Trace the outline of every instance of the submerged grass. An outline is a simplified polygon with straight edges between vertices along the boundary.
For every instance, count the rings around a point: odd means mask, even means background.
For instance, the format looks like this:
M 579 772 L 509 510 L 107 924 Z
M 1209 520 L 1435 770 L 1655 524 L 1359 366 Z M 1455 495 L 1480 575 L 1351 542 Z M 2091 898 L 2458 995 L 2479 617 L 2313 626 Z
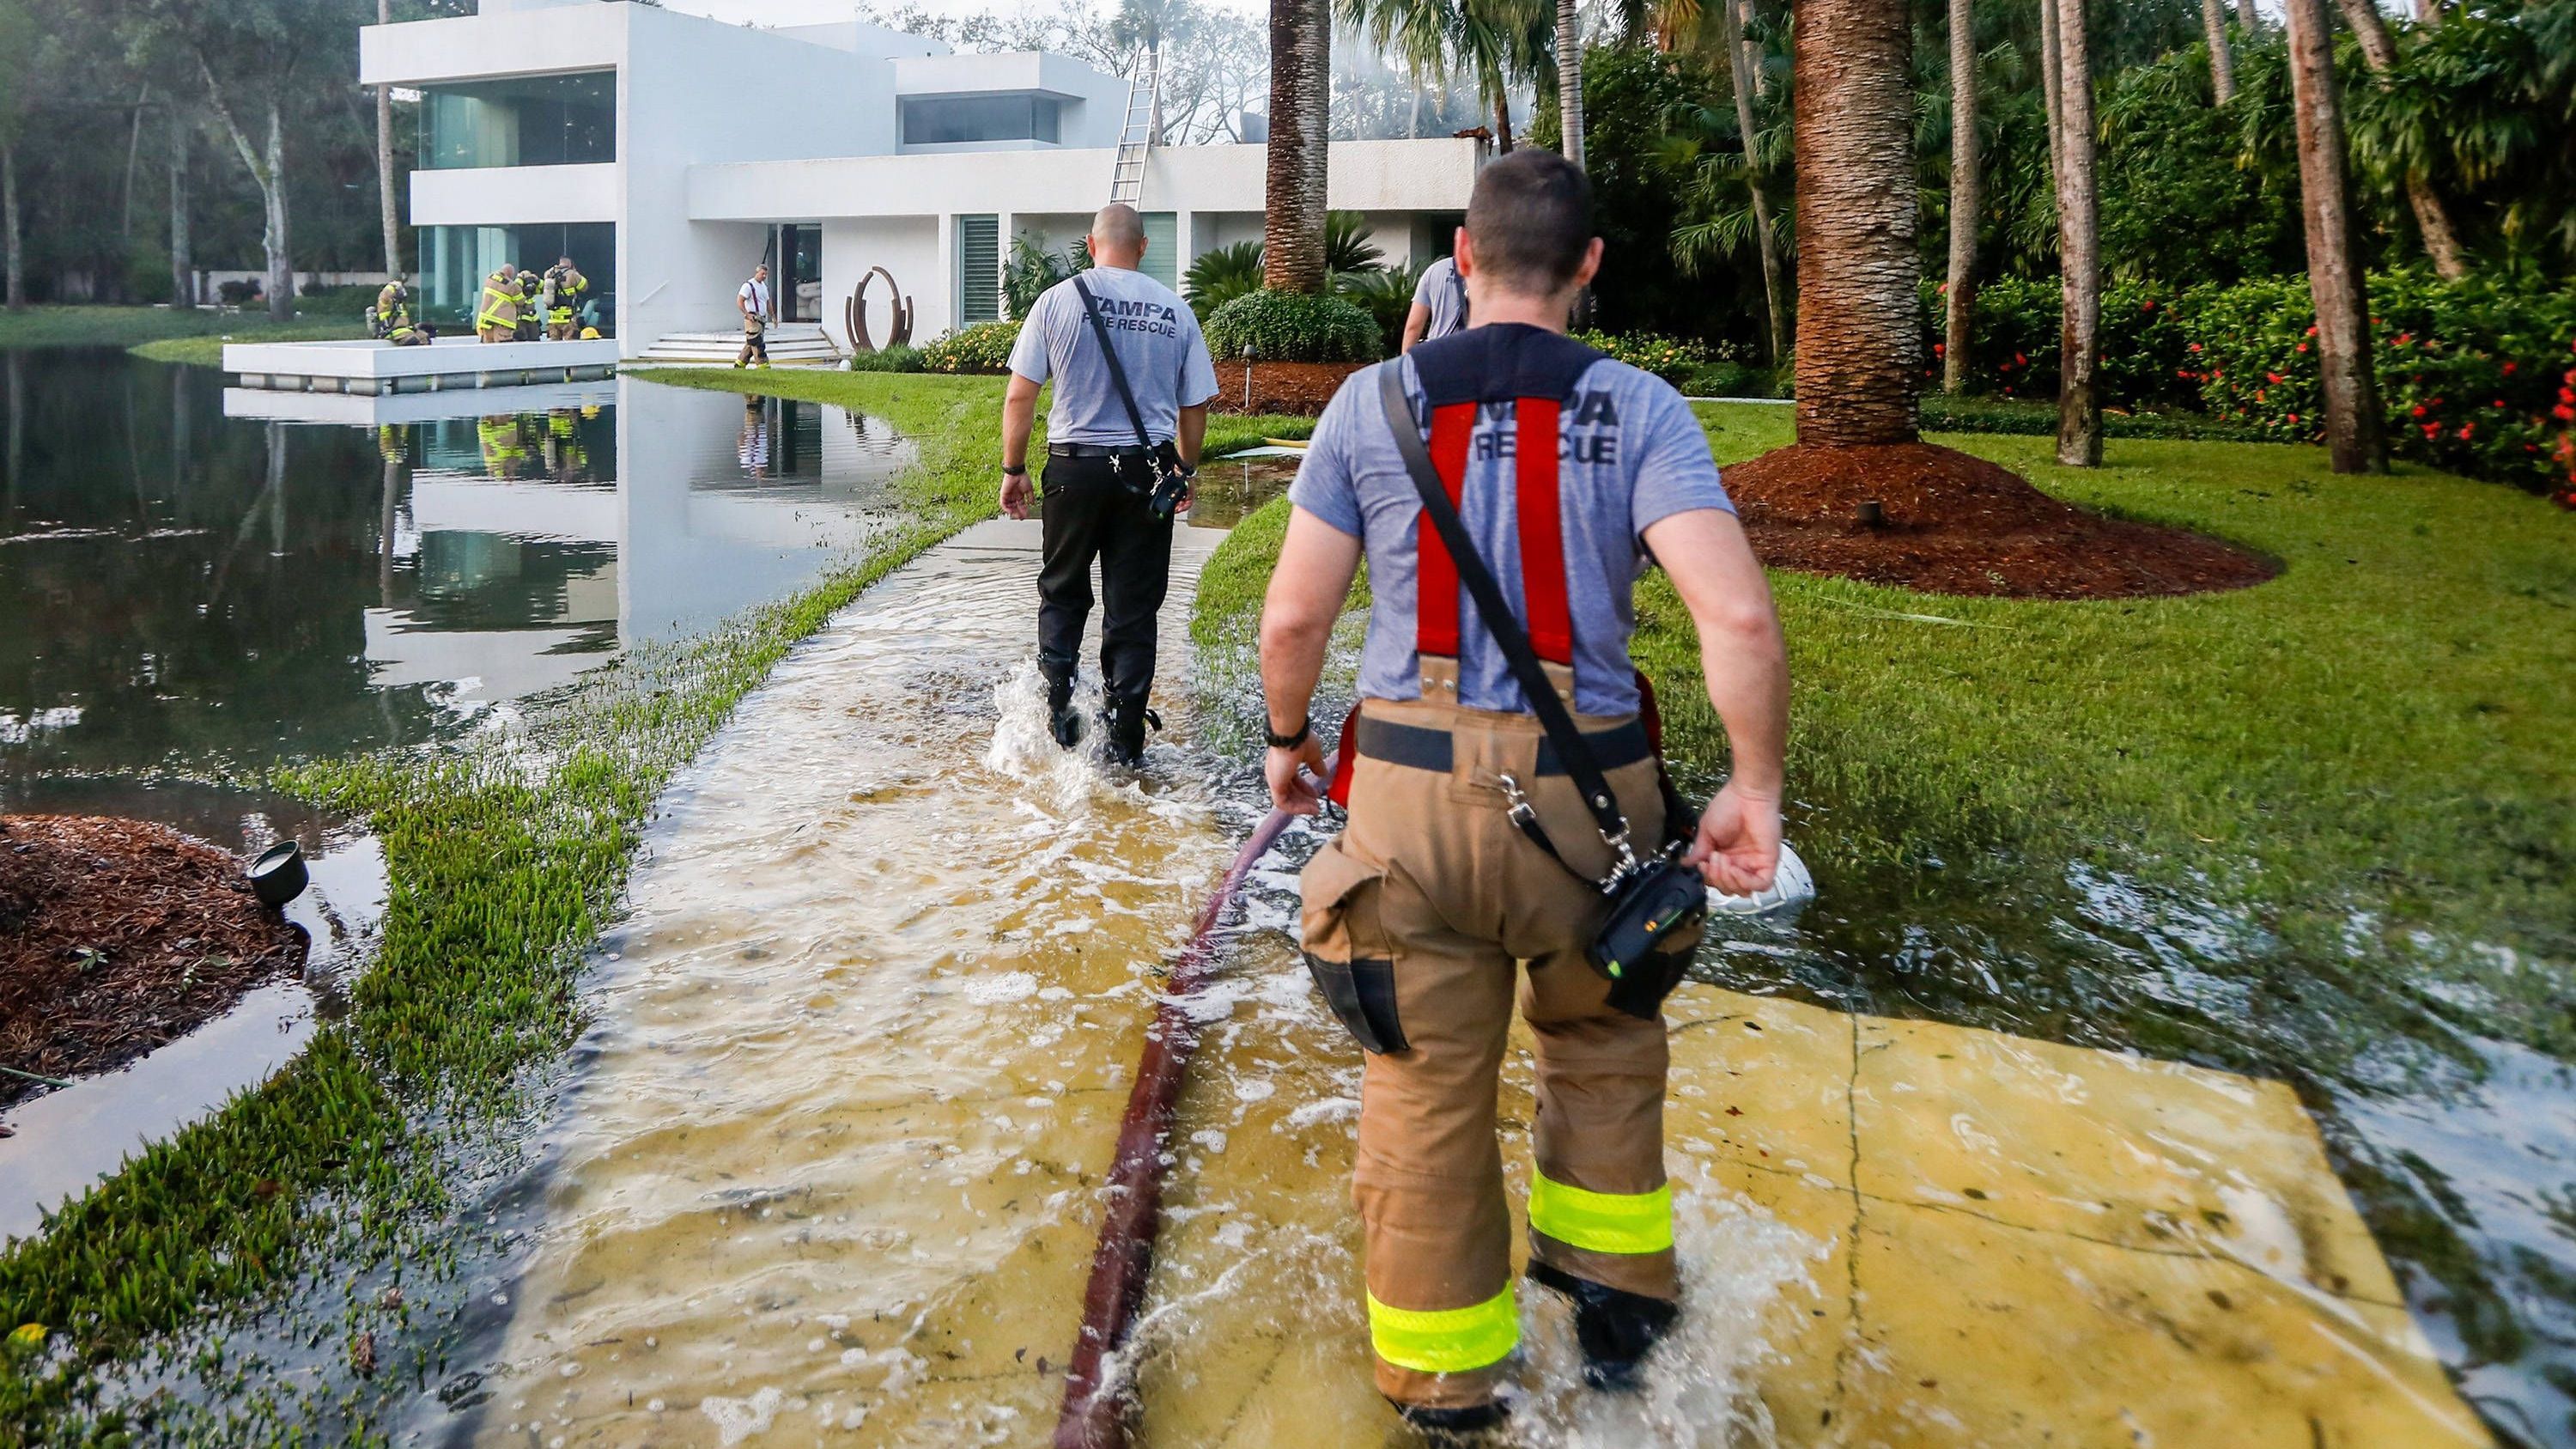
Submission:
M 2438 935 L 2455 979 L 2474 978 L 2495 1013 L 2483 1028 L 2576 1056 L 2576 996 L 2565 974 L 2576 953 L 2576 770 L 2565 742 L 2576 713 L 2576 517 L 2511 491 L 2410 467 L 2389 478 L 2335 478 L 2317 448 L 2115 439 L 2101 470 L 2058 468 L 2046 439 L 1964 435 L 1941 440 L 2015 469 L 2059 496 L 2112 513 L 2224 535 L 2282 559 L 2284 575 L 2252 590 L 2177 599 L 2066 603 L 1947 597 L 1774 572 L 1796 680 L 1790 777 L 1800 849 L 1827 872 L 1923 871 L 1963 852 L 2001 850 L 2059 863 L 2090 860 L 2255 912 L 2294 948 L 2372 967 L 2416 958 L 2418 928 Z M 1724 770 L 1724 738 L 1699 686 L 1696 645 L 1677 601 L 1658 576 L 1641 591 L 1638 659 L 1660 681 L 1677 762 L 1705 778 Z M 1247 520 L 1205 568 L 1193 636 L 1204 645 L 1244 637 L 1284 529 L 1284 501 Z M 1791 441 L 1784 410 L 1718 405 L 1698 409 L 1723 464 Z
M 921 463 L 896 483 L 908 508 L 855 565 L 789 602 L 751 611 L 720 632 L 689 643 L 635 651 L 529 715 L 524 731 L 425 754 L 384 755 L 291 768 L 277 783 L 368 821 L 384 845 L 391 886 L 377 959 L 355 985 L 350 1012 L 266 1084 L 156 1146 L 0 1258 L 0 1322 L 48 1327 L 0 1347 L 0 1443 L 115 1443 L 138 1431 L 140 1411 L 110 1385 L 150 1379 L 145 1350 L 239 1305 L 291 1292 L 299 1273 L 338 1272 L 447 1205 L 433 1162 L 509 1108 L 523 1073 L 557 1056 L 581 1029 L 580 954 L 610 916 L 653 801 L 786 651 L 869 585 L 989 510 L 999 390 L 988 381 L 885 375 L 831 378 L 831 400 L 866 409 L 919 441 Z M 657 373 L 657 381 L 743 390 L 741 373 Z M 752 389 L 802 396 L 806 378 L 761 374 Z

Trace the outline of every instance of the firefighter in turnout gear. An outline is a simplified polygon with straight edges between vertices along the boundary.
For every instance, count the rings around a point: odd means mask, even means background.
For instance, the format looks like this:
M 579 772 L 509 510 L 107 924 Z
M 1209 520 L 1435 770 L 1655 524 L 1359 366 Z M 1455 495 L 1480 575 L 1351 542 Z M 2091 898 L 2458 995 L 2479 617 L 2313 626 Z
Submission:
M 523 268 L 516 273 L 519 295 L 521 300 L 514 333 L 515 341 L 535 341 L 544 339 L 543 280 L 537 273 Z
M 381 289 L 369 315 L 370 331 L 376 338 L 398 346 L 426 345 L 434 339 L 434 333 L 413 323 L 409 313 L 410 296 L 404 278 L 398 274 Z
M 577 317 L 588 282 L 566 254 L 546 274 L 545 320 L 548 340 L 574 340 L 577 330 Z
M 477 317 L 478 336 L 485 344 L 515 341 L 524 297 L 519 287 L 517 270 L 506 263 L 488 277 L 483 284 Z
M 1520 1330 L 1497 1123 L 1497 1078 L 1515 1005 L 1532 1030 L 1537 1073 L 1527 1278 L 1569 1299 L 1590 1385 L 1632 1387 L 1678 1314 L 1671 1197 L 1661 1147 L 1667 1047 L 1660 1006 L 1698 936 L 1695 923 L 1659 946 L 1652 975 L 1601 953 L 1614 908 L 1603 883 L 1663 842 L 1668 875 L 1695 907 L 1701 883 L 1740 893 L 1769 886 L 1778 858 L 1788 671 L 1770 596 L 1692 413 L 1670 385 L 1563 336 L 1570 304 L 1600 265 L 1585 176 L 1556 154 L 1523 149 L 1478 176 L 1455 255 L 1473 302 L 1470 327 L 1353 376 L 1324 414 L 1290 495 L 1294 508 L 1265 604 L 1260 641 L 1273 801 L 1311 815 L 1324 756 L 1306 715 L 1331 632 L 1363 556 L 1373 593 L 1357 693 L 1334 784 L 1349 823 L 1303 870 L 1303 944 L 1318 987 L 1365 1054 L 1352 1195 L 1365 1229 L 1365 1302 L 1379 1391 L 1434 1442 L 1470 1441 L 1495 1430 Z M 1699 632 L 1706 686 L 1732 746 L 1733 776 L 1695 821 L 1663 777 L 1651 692 L 1628 658 L 1637 574 L 1659 560 Z M 1426 501 L 1444 489 L 1471 560 L 1452 552 Z M 1480 585 L 1514 616 L 1507 645 L 1466 592 Z M 1522 680 L 1545 682 L 1551 715 L 1537 715 Z M 1573 780 L 1588 769 L 1602 786 L 1592 799 Z

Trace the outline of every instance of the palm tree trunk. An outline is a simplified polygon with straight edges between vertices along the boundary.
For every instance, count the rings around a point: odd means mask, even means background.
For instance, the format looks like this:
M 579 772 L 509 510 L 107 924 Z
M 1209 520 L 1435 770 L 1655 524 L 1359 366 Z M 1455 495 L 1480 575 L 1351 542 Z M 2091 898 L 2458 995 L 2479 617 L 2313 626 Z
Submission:
M 1920 340 L 1912 95 L 1908 81 L 1911 36 L 1905 0 L 1804 0 L 1793 38 L 1793 148 L 1796 166 L 1799 303 L 1796 327 L 1796 421 L 1799 444 L 1834 447 L 1896 444 L 1916 441 Z
M 1968 388 L 1979 227 L 1982 199 L 1978 128 L 1978 90 L 1975 63 L 1973 0 L 1949 0 L 1952 153 L 1949 204 L 1949 246 L 1943 380 L 1945 391 L 1956 396 Z
M 2430 178 L 2410 168 L 2402 179 L 2408 202 L 2418 224 L 2425 249 L 2438 274 L 2445 280 L 2458 281 L 2467 276 L 2468 268 L 2463 246 L 2443 200 L 2431 184 Z M 2374 76 L 2384 79 L 2395 66 L 2398 58 L 2393 36 L 2372 0 L 2337 0 L 2359 43 L 2366 63 Z
M 1266 150 L 1264 256 L 1265 286 L 1276 291 L 1320 294 L 1326 282 L 1325 252 L 1330 66 L 1330 14 L 1324 0 L 1271 0 L 1271 73 L 1270 130 Z
M 14 142 L 0 142 L 0 230 L 5 230 L 5 304 L 11 311 L 26 307 L 23 273 L 22 221 L 16 171 Z
M 1497 155 L 1510 155 L 1513 145 L 1510 110 L 1509 88 L 1496 76 L 1489 79 L 1489 87 L 1493 101 Z
M 2041 62 L 2044 108 L 2052 184 L 2065 165 L 2062 151 L 2061 104 L 2062 61 L 2059 35 L 2059 20 L 2054 0 L 2040 0 Z
M 392 142 L 392 107 L 390 86 L 380 84 L 376 89 L 376 159 L 385 268 L 389 274 L 399 274 L 403 271 Z M 390 0 L 377 0 L 377 24 L 391 23 Z
M 1750 43 L 1743 40 L 1746 11 L 1744 0 L 1723 0 L 1735 105 L 1756 232 L 1757 250 L 1763 277 L 1769 365 L 1780 367 L 1788 350 L 1788 312 L 1775 226 L 1767 193 L 1758 179 L 1758 149 L 1754 110 L 1754 65 Z
M 187 180 L 190 128 L 183 109 L 174 103 L 170 110 L 169 175 L 169 253 L 174 286 L 174 302 L 180 307 L 194 307 L 200 300 L 196 294 L 190 233 Z
M 2227 34 L 2226 0 L 2202 0 L 2202 12 L 2208 47 L 2215 99 L 2218 105 L 2224 107 L 2232 101 L 2236 91 L 2232 57 Z
M 2369 345 L 2367 285 L 2355 262 L 2356 226 L 2349 199 L 2346 151 L 2334 86 L 2330 27 L 2321 0 L 2287 0 L 2285 15 L 2300 168 L 2304 227 L 2311 293 L 2315 307 L 2331 466 L 2336 473 L 2384 472 L 2387 465 L 2386 440 Z
M 2058 462 L 2070 466 L 2099 466 L 2103 456 L 2102 417 L 2098 387 L 2101 278 L 2095 173 L 2096 143 L 2084 0 L 2053 0 L 2060 67 L 2058 121 L 2060 166 L 2056 184 L 2061 256 L 2062 293 Z
M 1582 60 L 1576 0 L 1556 0 L 1556 69 L 1560 110 L 1561 154 L 1580 169 L 1585 163 L 1582 87 Z

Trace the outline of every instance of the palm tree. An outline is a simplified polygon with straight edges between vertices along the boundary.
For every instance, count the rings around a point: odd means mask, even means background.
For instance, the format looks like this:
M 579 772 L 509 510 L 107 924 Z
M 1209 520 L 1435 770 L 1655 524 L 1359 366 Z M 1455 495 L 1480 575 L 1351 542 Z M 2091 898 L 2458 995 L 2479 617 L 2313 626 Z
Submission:
M 2427 254 L 2441 278 L 2455 282 L 2466 277 L 2468 270 L 2465 252 L 2445 203 L 2432 185 L 2430 175 L 2419 159 L 2410 158 L 2400 177 L 2410 207 L 2416 218 Z M 2394 39 L 2372 0 L 2337 0 L 2355 35 L 2368 67 L 2383 87 L 2398 60 Z
M 1784 292 L 1784 278 L 1770 202 L 1758 176 L 1760 171 L 1754 111 L 1760 57 L 1758 43 L 1746 35 L 1748 12 L 1745 0 L 1722 0 L 1722 16 L 1737 118 L 1764 289 L 1769 363 L 1777 368 L 1787 348 L 1788 308 Z
M 392 141 L 391 87 L 381 84 L 376 87 L 377 169 L 379 186 L 380 216 L 386 272 L 397 275 L 402 269 Z M 377 0 L 377 23 L 383 25 L 391 22 L 391 0 Z
M 2235 89 L 2233 62 L 2227 35 L 2227 17 L 2225 0 L 2202 0 L 2203 21 L 2209 53 L 2215 102 L 2223 108 L 2233 100 Z
M 2367 288 L 2354 260 L 2356 226 L 2349 195 L 2344 138 L 2333 78 L 2332 35 L 2321 0 L 2287 0 L 2285 11 L 2310 288 L 2315 310 L 2331 466 L 2336 473 L 2385 472 L 2387 451 L 2369 346 Z
M 1331 14 L 1326 0 L 1270 0 L 1271 94 L 1266 154 L 1264 246 L 1265 286 L 1276 291 L 1317 294 L 1325 289 Z
M 2055 14 L 2059 79 L 2052 129 L 2058 133 L 2056 186 L 2062 286 L 2058 462 L 2070 466 L 2099 466 L 2103 450 L 2101 407 L 2098 388 L 2101 270 L 2095 171 L 2096 132 L 2084 0 L 2044 0 Z
M 1561 154 L 1579 168 L 1584 166 L 1584 130 L 1582 100 L 1582 63 L 1579 20 L 1576 0 L 1556 0 L 1554 51 L 1560 113 Z
M 1482 95 L 1493 111 L 1498 153 L 1508 154 L 1513 146 L 1510 112 L 1510 93 L 1514 83 L 1538 77 L 1550 68 L 1554 19 L 1551 9 L 1540 0 L 1461 0 L 1453 21 L 1453 48 L 1458 62 L 1475 73 Z
M 1799 292 L 1795 358 L 1797 434 L 1800 446 L 1848 447 L 1909 443 L 1917 439 L 1916 383 L 1919 378 L 1917 211 L 1913 154 L 1913 97 L 1908 80 L 1911 37 L 1905 0 L 1804 0 L 1793 33 L 1793 145 L 1796 167 Z
M 1968 385 L 1982 184 L 1978 146 L 1978 104 L 1972 0 L 1948 0 L 1952 156 L 1949 195 L 1949 245 L 1946 296 L 1947 307 L 1943 381 L 1945 391 L 1960 395 Z

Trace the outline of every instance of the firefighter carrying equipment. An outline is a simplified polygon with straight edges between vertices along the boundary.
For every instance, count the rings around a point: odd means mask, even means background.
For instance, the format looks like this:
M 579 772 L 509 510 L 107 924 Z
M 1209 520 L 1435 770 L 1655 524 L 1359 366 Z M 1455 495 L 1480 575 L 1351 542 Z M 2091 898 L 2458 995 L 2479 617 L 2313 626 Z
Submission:
M 1668 795 L 1647 716 L 1576 716 L 1570 744 L 1531 714 L 1466 708 L 1458 702 L 1461 578 L 1434 522 L 1418 522 L 1420 699 L 1362 701 L 1337 787 L 1349 779 L 1349 826 L 1311 859 L 1302 877 L 1304 950 L 1328 1002 L 1365 1049 L 1353 1193 L 1364 1227 L 1368 1311 L 1378 1390 L 1416 1422 L 1454 1412 L 1487 1423 L 1518 1332 L 1495 1091 L 1515 1003 L 1531 1030 L 1537 1090 L 1530 1258 L 1566 1280 L 1625 1295 L 1583 1308 L 1601 1382 L 1619 1383 L 1670 1317 L 1637 1303 L 1670 1305 L 1678 1294 L 1661 1129 L 1668 1043 L 1659 1011 L 1625 1011 L 1610 999 L 1616 983 L 1584 962 L 1610 906 L 1595 883 L 1622 864 L 1570 767 L 1586 755 L 1638 841 L 1664 840 Z M 1600 354 L 1540 328 L 1488 326 L 1419 345 L 1409 355 L 1430 406 L 1431 455 L 1454 508 L 1480 412 L 1522 429 L 1499 486 L 1519 488 L 1522 584 L 1551 705 L 1573 689 L 1559 472 L 1560 405 Z M 1534 848 L 1512 820 L 1505 776 L 1560 842 L 1565 864 Z M 1697 929 L 1687 925 L 1666 944 L 1685 953 Z
M 1613 981 L 1612 1004 L 1632 1015 L 1651 1018 L 1687 968 L 1688 950 L 1672 951 L 1671 942 L 1696 939 L 1707 912 L 1706 889 L 1698 874 L 1680 863 L 1682 841 L 1670 829 L 1689 813 L 1667 807 L 1664 845 L 1639 855 L 1590 743 L 1576 725 L 1541 659 L 1564 667 L 1571 695 L 1572 633 L 1563 567 L 1557 488 L 1558 457 L 1558 399 L 1521 396 L 1514 405 L 1523 542 L 1523 583 L 1533 628 L 1525 633 L 1459 518 L 1453 494 L 1463 482 L 1465 444 L 1475 402 L 1434 407 L 1432 442 L 1455 441 L 1457 465 L 1442 471 L 1424 445 L 1399 371 L 1381 368 L 1381 405 L 1422 504 L 1420 615 L 1436 614 L 1435 595 L 1445 604 L 1445 641 L 1455 653 L 1457 587 L 1463 584 L 1547 734 L 1558 760 L 1572 777 L 1617 865 L 1596 883 L 1611 907 L 1585 955 L 1591 965 Z M 1574 871 L 1539 819 L 1518 779 L 1500 776 L 1513 825 L 1546 855 Z M 1555 564 L 1531 567 L 1532 552 Z
M 517 326 L 524 297 L 520 289 L 514 269 L 506 265 L 489 275 L 483 285 L 477 320 L 478 330 L 485 341 L 509 341 Z
M 544 282 L 552 289 L 544 314 L 549 338 L 553 340 L 568 340 L 574 337 L 581 293 L 588 288 L 587 278 L 571 265 L 559 263 L 545 274 Z

